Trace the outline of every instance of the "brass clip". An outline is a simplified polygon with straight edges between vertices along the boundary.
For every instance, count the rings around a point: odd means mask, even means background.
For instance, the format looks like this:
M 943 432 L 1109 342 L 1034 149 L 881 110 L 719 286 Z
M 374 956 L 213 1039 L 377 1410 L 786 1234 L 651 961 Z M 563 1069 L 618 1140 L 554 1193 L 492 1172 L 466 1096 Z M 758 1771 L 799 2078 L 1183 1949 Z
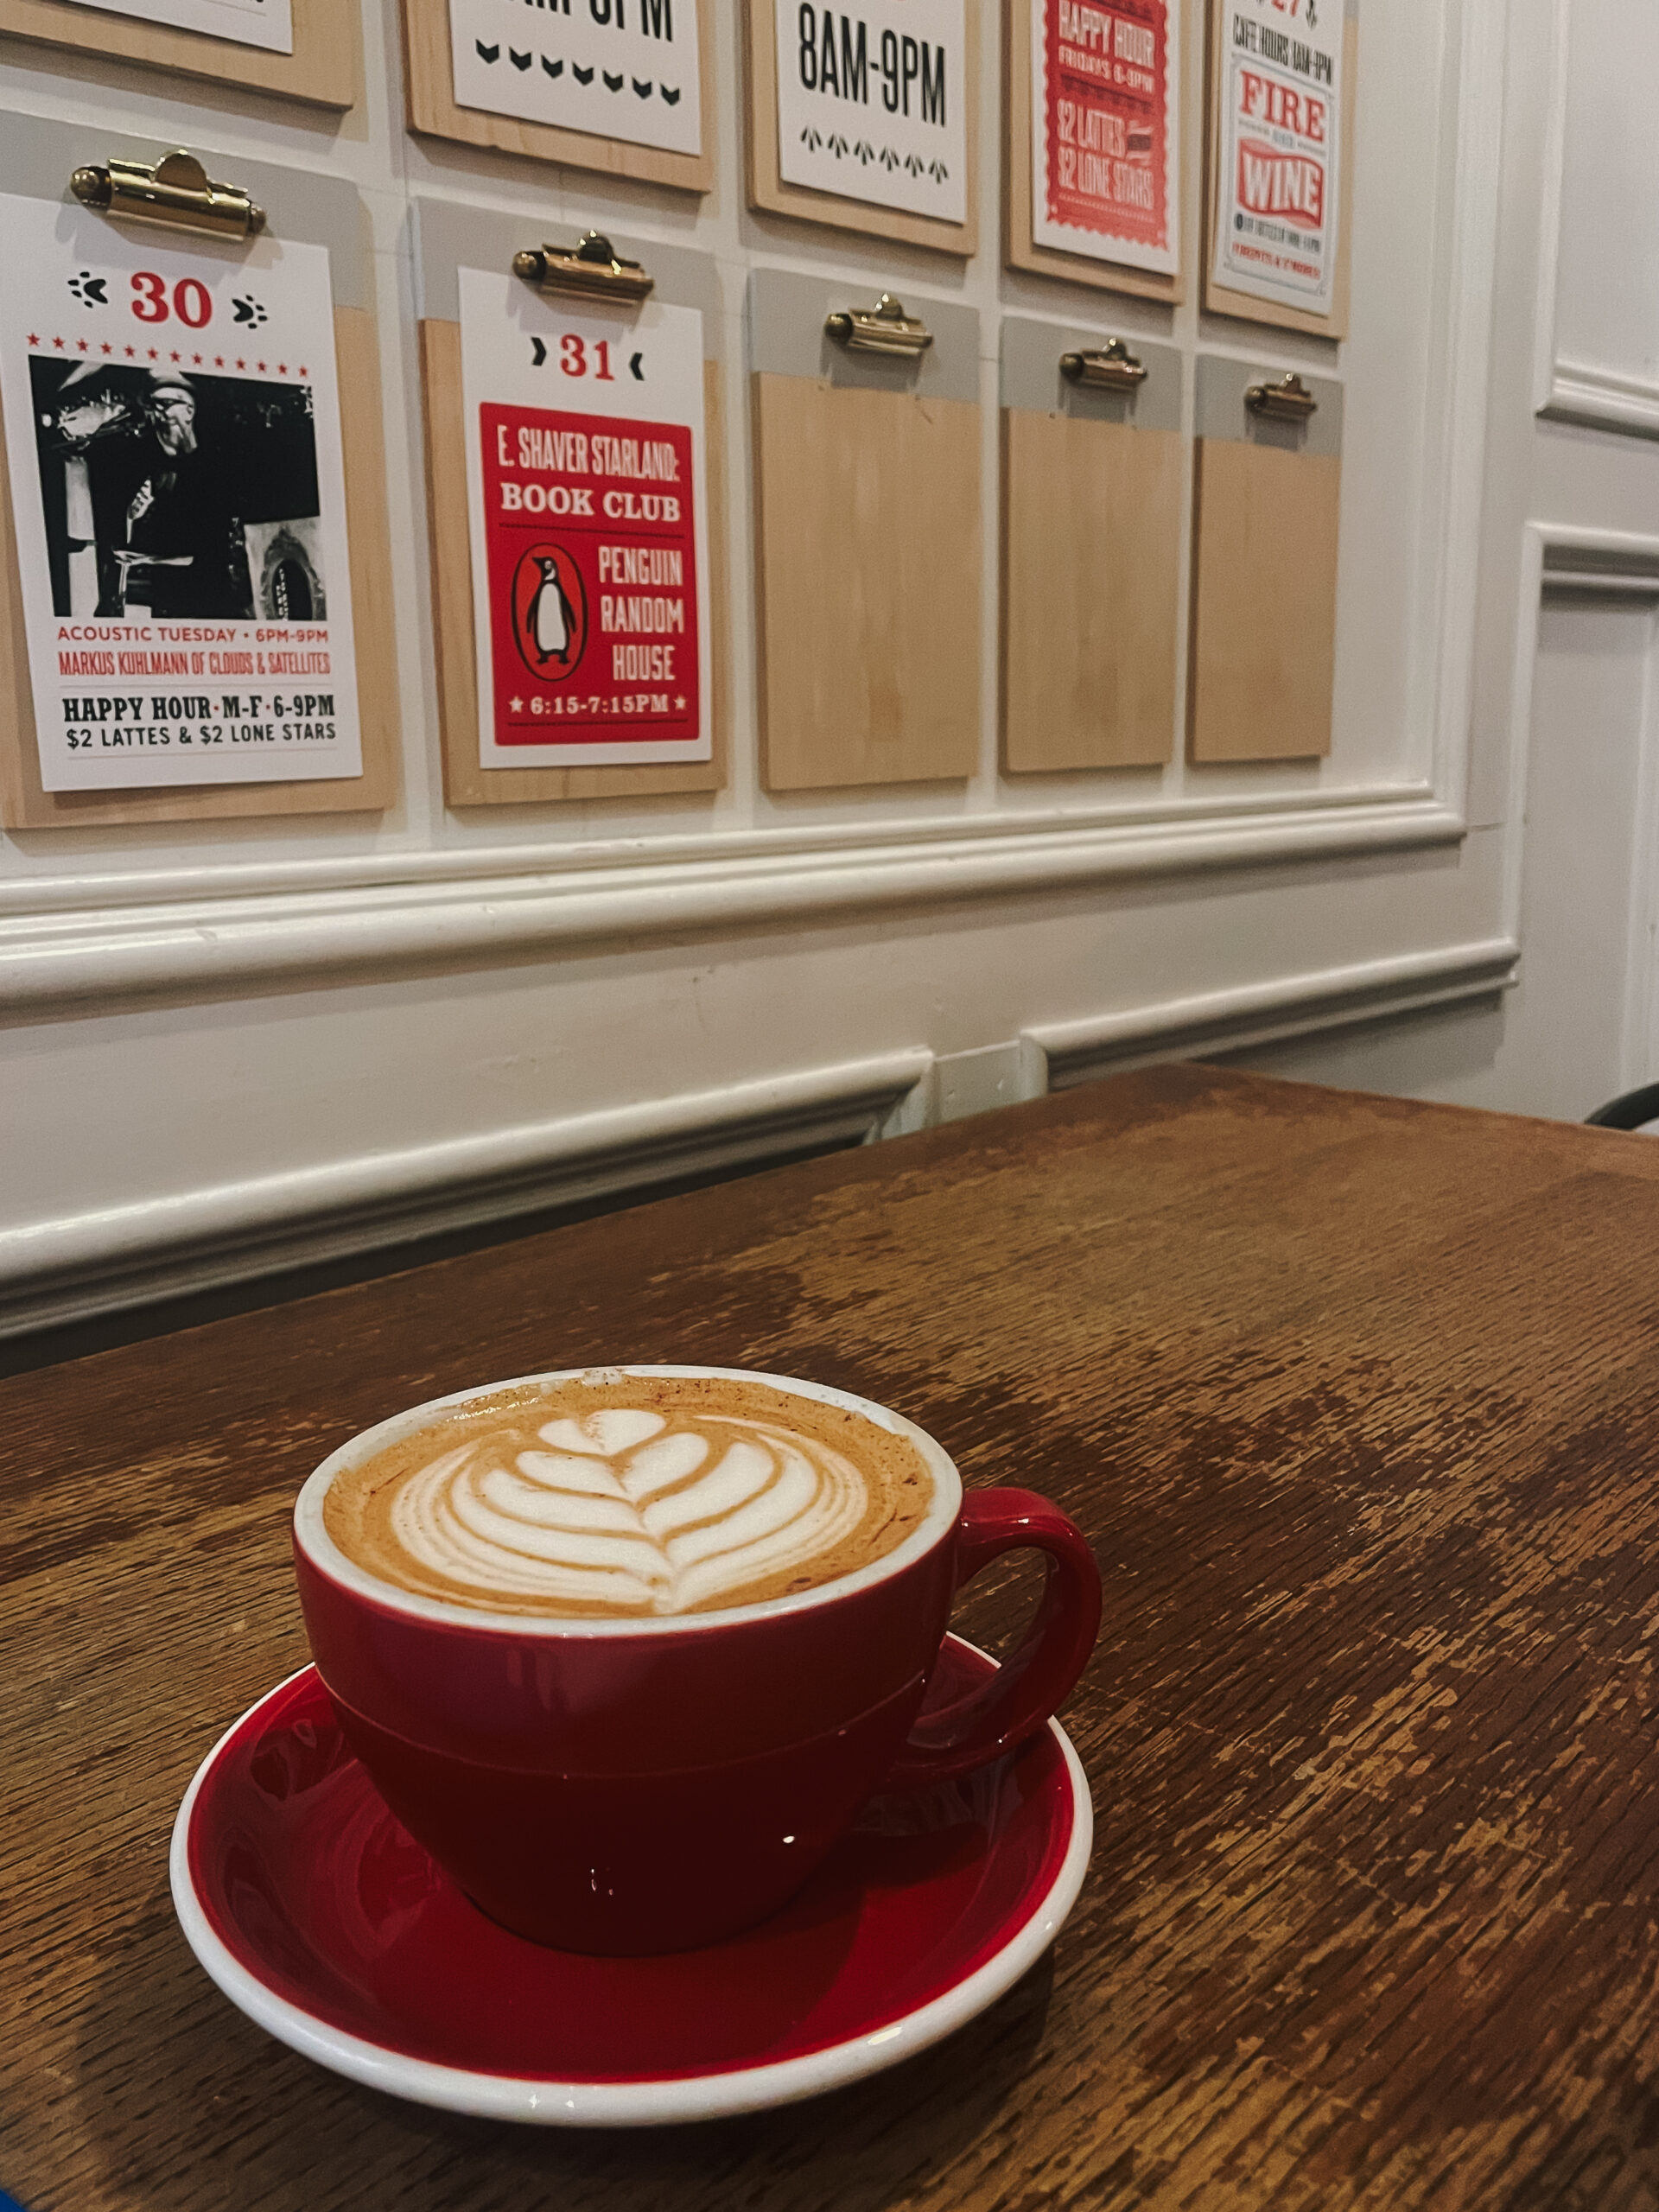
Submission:
M 1246 407 L 1255 415 L 1277 420 L 1306 423 L 1316 410 L 1319 402 L 1297 372 L 1288 372 L 1276 382 L 1250 385 L 1245 394 Z
M 645 302 L 654 288 L 654 280 L 639 263 L 618 257 L 609 239 L 595 231 L 586 232 L 574 250 L 547 245 L 515 254 L 512 264 L 513 273 L 544 295 L 564 294 L 630 304 Z
M 1114 338 L 1103 348 L 1064 353 L 1060 359 L 1061 374 L 1070 382 L 1086 389 L 1132 394 L 1147 378 L 1149 372 L 1122 338 Z
M 153 166 L 111 156 L 106 165 L 76 168 L 70 179 L 71 192 L 82 205 L 118 218 L 153 221 L 207 236 L 246 239 L 264 229 L 265 214 L 240 188 L 209 180 L 200 160 L 184 149 L 169 150 Z
M 893 295 L 884 292 L 873 310 L 851 309 L 830 314 L 823 326 L 828 335 L 851 352 L 875 353 L 891 357 L 916 358 L 933 345 L 932 334 L 920 319 L 906 317 L 902 303 Z

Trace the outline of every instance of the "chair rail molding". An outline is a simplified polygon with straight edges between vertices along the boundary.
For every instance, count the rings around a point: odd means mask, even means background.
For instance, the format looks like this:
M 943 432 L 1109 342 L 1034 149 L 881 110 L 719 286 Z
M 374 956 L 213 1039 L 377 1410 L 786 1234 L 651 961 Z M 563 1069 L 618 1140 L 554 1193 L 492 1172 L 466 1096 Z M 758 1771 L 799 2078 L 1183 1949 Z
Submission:
M 180 871 L 162 880 L 134 875 L 15 886 L 0 898 L 0 1001 L 17 1020 L 58 1007 L 158 995 L 223 995 L 254 982 L 477 961 L 613 940 L 828 921 L 853 912 L 1065 890 L 1117 879 L 1243 868 L 1458 842 L 1466 823 L 1424 785 L 1382 787 L 1224 810 L 1178 805 L 1109 814 L 895 824 L 883 833 L 764 832 L 580 847 L 429 852 L 241 870 Z

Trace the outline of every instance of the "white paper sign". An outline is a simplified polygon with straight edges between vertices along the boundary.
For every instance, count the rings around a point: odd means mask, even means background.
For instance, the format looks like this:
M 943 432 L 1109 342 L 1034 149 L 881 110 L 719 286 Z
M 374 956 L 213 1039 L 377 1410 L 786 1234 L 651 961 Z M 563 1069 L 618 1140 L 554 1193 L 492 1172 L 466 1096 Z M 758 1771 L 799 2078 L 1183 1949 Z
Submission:
M 245 245 L 124 229 L 81 207 L 0 194 L 7 280 L 0 290 L 0 378 L 42 784 L 48 791 L 358 776 L 361 765 L 328 253 L 321 246 L 263 238 Z
M 670 151 L 696 155 L 702 153 L 697 0 L 449 0 L 454 99 L 461 106 Z
M 290 0 L 73 0 L 74 4 L 140 20 L 147 23 L 167 25 L 245 45 L 286 54 L 293 53 Z
M 648 302 L 636 310 L 563 309 L 505 275 L 461 269 L 459 276 L 481 766 L 491 769 L 708 760 L 712 755 L 702 315 L 696 310 Z
M 836 8 L 775 0 L 780 176 L 787 182 L 957 224 L 966 220 L 966 83 L 964 0 L 862 0 L 862 4 Z
M 1224 0 L 1222 70 L 1222 142 L 1214 267 L 1216 283 L 1317 316 L 1332 314 L 1338 241 L 1343 18 L 1341 0 Z

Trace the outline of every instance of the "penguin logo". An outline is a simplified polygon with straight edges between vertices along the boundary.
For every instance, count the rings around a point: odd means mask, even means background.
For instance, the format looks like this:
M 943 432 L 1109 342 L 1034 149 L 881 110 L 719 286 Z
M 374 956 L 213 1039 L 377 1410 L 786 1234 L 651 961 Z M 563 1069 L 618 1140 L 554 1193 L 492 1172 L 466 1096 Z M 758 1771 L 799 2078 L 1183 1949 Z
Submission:
M 562 547 L 543 543 L 527 549 L 516 565 L 512 588 L 513 632 L 519 654 L 530 673 L 543 683 L 559 683 L 575 673 L 581 662 L 588 638 L 587 601 L 581 575 L 571 556 Z

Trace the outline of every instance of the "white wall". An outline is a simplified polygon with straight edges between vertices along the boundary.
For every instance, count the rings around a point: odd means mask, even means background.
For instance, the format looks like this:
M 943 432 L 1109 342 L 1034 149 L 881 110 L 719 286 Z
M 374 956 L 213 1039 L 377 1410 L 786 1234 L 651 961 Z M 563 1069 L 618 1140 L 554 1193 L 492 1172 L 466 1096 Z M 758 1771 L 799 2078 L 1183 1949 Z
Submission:
M 1475 695 L 1471 822 L 1504 823 L 1522 954 L 1515 989 L 1462 1013 L 1245 1052 L 1240 1062 L 1266 1071 L 1575 1120 L 1621 1092 L 1659 1078 L 1659 760 L 1655 719 L 1659 607 L 1659 149 L 1649 94 L 1659 64 L 1659 16 L 1648 0 L 1555 0 L 1512 10 Z
M 1092 321 L 1084 296 L 999 269 L 1000 41 L 986 0 L 980 257 L 969 269 L 753 216 L 743 207 L 736 8 L 718 6 L 719 181 L 707 204 L 411 140 L 403 132 L 396 0 L 366 0 L 368 99 L 340 125 L 0 39 L 0 104 L 126 133 L 333 170 L 358 182 L 374 219 L 405 734 L 404 798 L 383 824 L 15 834 L 0 851 L 0 1067 L 8 1167 L 0 1191 L 0 1325 L 16 1328 L 548 1199 L 853 1132 L 891 1130 L 1168 1051 L 1216 1050 L 1430 1007 L 1480 1026 L 1512 966 L 1518 914 L 1510 721 L 1524 512 L 1484 494 L 1492 314 L 1530 313 L 1536 242 L 1498 229 L 1506 0 L 1392 0 L 1363 17 L 1351 340 L 1341 347 L 1128 302 L 1103 308 L 1101 328 L 1175 339 L 1189 359 L 1198 346 L 1341 373 L 1347 385 L 1335 747 L 1325 763 L 1004 779 L 995 772 L 995 531 L 988 525 L 979 771 L 966 785 L 772 800 L 756 779 L 743 302 L 748 268 L 790 265 L 980 311 L 985 486 L 996 484 L 995 364 L 1000 308 Z M 527 241 L 594 220 L 716 254 L 728 321 L 726 412 L 737 740 L 730 787 L 715 798 L 446 814 L 438 777 L 406 207 L 411 188 L 521 214 Z M 1532 435 L 1530 391 L 1491 376 L 1493 465 Z M 1198 86 L 1195 71 L 1186 205 L 1197 262 Z M 1548 100 L 1522 87 L 1522 124 Z

